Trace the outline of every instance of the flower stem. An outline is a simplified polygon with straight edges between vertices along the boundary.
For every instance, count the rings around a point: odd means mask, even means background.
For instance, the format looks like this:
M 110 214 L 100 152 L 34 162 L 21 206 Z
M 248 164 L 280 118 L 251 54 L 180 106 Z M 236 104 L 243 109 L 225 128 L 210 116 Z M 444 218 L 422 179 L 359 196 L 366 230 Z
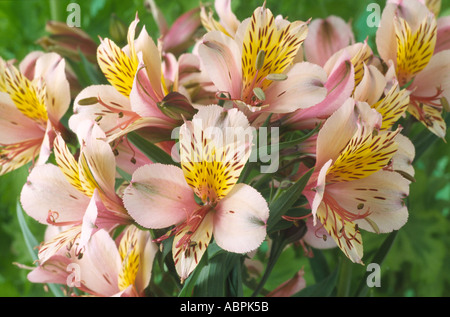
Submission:
M 51 19 L 54 21 L 62 21 L 61 12 L 60 7 L 61 9 L 61 0 L 49 0 L 50 10 L 51 15 Z

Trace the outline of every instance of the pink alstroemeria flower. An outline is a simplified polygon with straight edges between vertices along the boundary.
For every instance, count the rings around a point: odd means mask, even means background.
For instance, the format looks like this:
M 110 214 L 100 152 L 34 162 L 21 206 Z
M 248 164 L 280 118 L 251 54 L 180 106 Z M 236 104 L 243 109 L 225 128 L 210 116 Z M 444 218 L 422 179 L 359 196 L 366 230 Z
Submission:
M 65 72 L 65 60 L 55 53 L 30 53 L 19 66 L 20 71 L 12 64 L 0 59 L 0 176 L 35 160 L 39 156 L 37 164 L 44 164 L 50 156 L 55 132 L 65 130 L 59 121 L 66 112 L 70 103 L 70 89 Z
M 388 65 L 393 64 L 400 86 L 406 88 L 411 91 L 408 112 L 421 122 L 432 132 L 441 138 L 445 138 L 446 130 L 446 124 L 441 115 L 443 108 L 443 99 L 450 100 L 450 50 L 435 51 L 438 36 L 436 16 L 421 2 L 417 0 L 408 1 L 388 1 L 382 15 L 380 26 L 376 35 L 377 48 L 382 59 Z
M 241 253 L 249 252 L 257 248 L 266 237 L 266 223 L 269 213 L 267 202 L 255 189 L 245 184 L 236 184 L 240 174 L 250 155 L 252 135 L 246 115 L 236 109 L 227 110 L 216 105 L 211 105 L 200 109 L 191 121 L 186 122 L 180 129 L 180 147 L 181 169 L 175 166 L 158 164 L 145 165 L 134 172 L 130 186 L 125 190 L 123 198 L 125 207 L 138 224 L 146 228 L 161 229 L 176 225 L 168 233 L 157 240 L 160 241 L 174 235 L 172 251 L 175 267 L 183 282 L 198 264 L 213 236 L 218 246 L 230 252 Z M 195 195 L 200 199 L 201 203 L 196 202 Z
M 196 111 L 190 103 L 188 91 L 183 87 L 184 81 L 190 82 L 189 76 L 183 73 L 190 69 L 191 73 L 197 62 L 184 54 L 177 60 L 173 54 L 169 53 L 162 54 L 149 35 L 144 26 L 136 40 L 135 33 L 139 20 L 137 16 L 128 29 L 128 45 L 123 48 L 118 47 L 114 42 L 107 38 L 103 39 L 97 51 L 97 56 L 100 67 L 111 85 L 95 85 L 85 88 L 76 98 L 74 102 L 74 114 L 69 121 L 70 128 L 75 131 L 79 123 L 87 119 L 96 120 L 101 128 L 105 131 L 109 142 L 115 142 L 114 146 L 119 154 L 123 151 L 140 153 L 131 144 L 122 142 L 127 133 L 138 130 L 141 135 L 156 143 L 170 139 L 171 131 L 182 123 L 182 117 L 191 118 Z M 123 149 L 128 146 L 130 150 Z
M 262 113 L 289 113 L 301 108 L 308 108 L 322 101 L 328 91 L 323 87 L 327 77 L 325 72 L 320 66 L 306 62 L 296 62 L 299 49 L 307 34 L 307 23 L 299 21 L 291 23 L 283 19 L 275 19 L 271 11 L 263 7 L 259 7 L 254 12 L 251 18 L 247 19 L 239 25 L 235 38 L 230 37 L 220 31 L 211 31 L 206 34 L 198 48 L 198 53 L 206 71 L 216 87 L 218 98 L 232 100 L 238 107 L 242 111 L 248 115 L 251 122 Z
M 80 252 L 92 233 L 101 228 L 109 230 L 121 224 L 127 224 L 132 221 L 115 191 L 116 161 L 111 148 L 104 140 L 106 134 L 93 122 L 86 121 L 84 125 L 80 125 L 78 135 L 81 146 L 81 152 L 77 162 L 59 133 L 55 139 L 54 151 L 57 165 L 47 164 L 36 166 L 31 172 L 21 192 L 20 201 L 26 213 L 40 223 L 67 227 L 69 228 L 39 248 L 39 257 L 41 261 L 45 261 L 59 249 L 69 244 L 73 246 L 73 241 L 81 235 L 80 244 L 77 248 Z
M 304 193 L 311 205 L 312 224 L 309 222 L 309 235 L 304 237 L 314 246 L 330 247 L 334 243 L 319 244 L 315 241 L 311 233 L 319 239 L 330 236 L 350 260 L 356 263 L 362 263 L 363 249 L 360 229 L 378 233 L 384 233 L 399 229 L 407 222 L 408 212 L 403 200 L 409 193 L 409 181 L 393 169 L 402 168 L 402 163 L 391 167 L 391 161 L 397 160 L 395 157 L 402 141 L 399 137 L 399 131 L 380 131 L 382 117 L 366 103 L 356 102 L 351 98 L 324 123 L 317 139 L 316 169 Z M 400 157 L 407 153 L 399 153 Z M 374 129 L 380 132 L 373 133 Z
M 150 233 L 139 229 L 132 225 L 125 227 L 123 232 L 115 242 L 106 230 L 102 229 L 93 234 L 90 240 L 85 246 L 85 251 L 82 256 L 76 254 L 73 249 L 69 250 L 63 248 L 28 274 L 28 280 L 34 283 L 52 283 L 66 285 L 70 288 L 76 288 L 90 295 L 104 297 L 119 296 L 123 297 L 136 296 L 144 296 L 144 291 L 149 284 L 152 271 L 153 261 L 158 249 L 156 245 L 151 239 Z

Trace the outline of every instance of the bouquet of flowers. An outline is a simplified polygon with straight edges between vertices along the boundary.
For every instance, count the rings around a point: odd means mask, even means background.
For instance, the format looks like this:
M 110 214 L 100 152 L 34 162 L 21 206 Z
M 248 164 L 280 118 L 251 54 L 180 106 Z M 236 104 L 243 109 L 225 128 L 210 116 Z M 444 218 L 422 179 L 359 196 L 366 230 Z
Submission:
M 298 296 L 316 291 L 326 283 L 326 296 L 334 292 L 339 270 L 317 280 L 316 284 L 306 285 L 304 267 L 277 288 L 267 289 L 265 285 L 282 252 L 291 247 L 310 260 L 312 271 L 319 272 L 325 251 L 339 250 L 344 265 L 364 265 L 385 256 L 397 233 L 408 221 L 408 194 L 415 175 L 414 163 L 419 153 L 409 134 L 413 125 L 423 125 L 425 134 L 445 141 L 450 95 L 450 19 L 439 18 L 440 0 L 388 0 L 381 14 L 374 45 L 356 41 L 351 26 L 338 16 L 302 21 L 277 15 L 262 2 L 249 17 L 241 21 L 233 13 L 230 0 L 215 0 L 213 6 L 203 5 L 182 15 L 170 27 L 154 1 L 146 1 L 159 29 L 160 37 L 152 38 L 139 20 L 140 11 L 126 28 L 118 29 L 127 43 L 100 35 L 99 45 L 80 28 L 52 21 L 46 25 L 52 36 L 39 40 L 45 51 L 33 51 L 19 63 L 0 59 L 0 176 L 27 165 L 29 174 L 20 194 L 18 208 L 47 228 L 44 241 L 35 241 L 35 263 L 19 267 L 30 270 L 26 278 L 33 283 L 46 283 L 57 296 Z M 374 258 L 364 257 L 363 231 L 388 237 Z M 85 77 L 102 79 L 87 86 Z

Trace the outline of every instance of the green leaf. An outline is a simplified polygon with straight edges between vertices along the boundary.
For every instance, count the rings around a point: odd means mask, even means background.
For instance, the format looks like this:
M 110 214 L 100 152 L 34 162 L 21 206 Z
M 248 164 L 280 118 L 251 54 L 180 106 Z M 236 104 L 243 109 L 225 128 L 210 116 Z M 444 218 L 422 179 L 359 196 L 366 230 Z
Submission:
M 170 155 L 160 148 L 151 142 L 150 142 L 139 135 L 135 132 L 132 132 L 127 135 L 128 140 L 130 141 L 142 152 L 151 160 L 155 163 L 159 163 L 178 166 L 179 167 L 180 165 L 174 161 Z
M 38 259 L 38 254 L 35 247 L 39 246 L 39 243 L 31 232 L 25 220 L 22 209 L 19 202 L 17 202 L 16 211 L 20 227 L 27 247 L 27 249 L 33 261 L 37 261 Z
M 320 282 L 330 275 L 330 271 L 329 266 L 325 257 L 322 250 L 318 249 L 313 249 L 313 252 L 314 256 L 309 258 L 310 266 L 310 268 L 313 274 L 316 283 Z
M 227 252 L 225 253 L 221 253 L 208 260 L 208 264 L 201 269 L 195 288 L 195 296 L 204 297 L 219 297 L 230 296 L 227 292 L 227 281 L 232 271 L 237 264 L 240 264 L 240 259 L 243 255 Z M 239 290 L 240 286 L 235 285 L 234 292 Z
M 302 192 L 307 183 L 312 175 L 313 169 L 312 169 L 306 173 L 296 182 L 283 192 L 276 198 L 270 203 L 269 207 L 270 213 L 267 226 L 267 231 L 269 235 L 274 232 L 274 228 L 279 222 L 283 220 L 281 217 L 286 214 L 286 213 L 295 203 L 302 195 Z
M 391 248 L 395 240 L 398 233 L 398 231 L 392 231 L 386 238 L 383 243 L 375 254 L 370 263 L 376 263 L 380 265 L 382 264 Z M 366 272 L 357 290 L 356 295 L 361 297 L 366 296 L 366 295 L 368 291 L 368 286 L 366 281 L 368 276 L 371 272 Z

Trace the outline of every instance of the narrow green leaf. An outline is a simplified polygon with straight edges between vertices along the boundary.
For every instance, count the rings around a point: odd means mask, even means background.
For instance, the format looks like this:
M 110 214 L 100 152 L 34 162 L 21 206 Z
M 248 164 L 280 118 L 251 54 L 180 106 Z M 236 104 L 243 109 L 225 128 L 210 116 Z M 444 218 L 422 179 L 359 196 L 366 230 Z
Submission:
M 350 291 L 352 278 L 352 271 L 354 263 L 352 263 L 349 259 L 342 257 L 340 259 L 339 273 L 337 287 L 337 291 L 336 296 L 341 297 L 347 297 L 350 295 Z
M 39 246 L 39 243 L 29 229 L 29 228 L 24 217 L 22 208 L 21 207 L 19 202 L 17 202 L 16 210 L 19 223 L 25 242 L 28 251 L 33 261 L 37 261 L 38 260 L 38 256 L 37 252 L 36 247 Z
M 208 264 L 201 269 L 195 289 L 195 296 L 206 297 L 223 297 L 230 294 L 226 294 L 227 288 L 226 290 L 227 281 L 232 270 L 240 259 L 242 255 L 227 252 L 218 254 L 211 259 L 208 260 Z
M 271 202 L 269 206 L 270 214 L 268 221 L 267 230 L 268 234 L 272 233 L 275 230 L 273 230 L 279 221 L 282 221 L 282 217 L 294 204 L 302 195 L 302 192 L 307 183 L 312 175 L 313 169 L 312 169 L 306 173 L 295 183 L 292 185 Z
M 330 271 L 329 266 L 325 257 L 322 250 L 318 249 L 313 249 L 313 254 L 314 256 L 309 258 L 310 266 L 310 268 L 313 274 L 316 283 L 318 283 L 325 279 L 326 277 L 330 275 Z
M 385 259 L 393 244 L 395 240 L 398 233 L 398 231 L 392 231 L 386 238 L 383 243 L 375 254 L 370 263 L 376 263 L 379 265 L 381 265 Z M 366 273 L 360 283 L 355 296 L 359 296 L 362 297 L 366 296 L 366 295 L 368 291 L 367 278 L 370 273 L 371 272 L 366 272 Z
M 174 165 L 179 167 L 179 164 L 175 162 L 170 155 L 160 148 L 154 144 L 143 138 L 135 132 L 132 132 L 127 135 L 129 141 L 130 141 L 141 151 L 151 160 L 156 163 L 160 163 L 165 164 Z

